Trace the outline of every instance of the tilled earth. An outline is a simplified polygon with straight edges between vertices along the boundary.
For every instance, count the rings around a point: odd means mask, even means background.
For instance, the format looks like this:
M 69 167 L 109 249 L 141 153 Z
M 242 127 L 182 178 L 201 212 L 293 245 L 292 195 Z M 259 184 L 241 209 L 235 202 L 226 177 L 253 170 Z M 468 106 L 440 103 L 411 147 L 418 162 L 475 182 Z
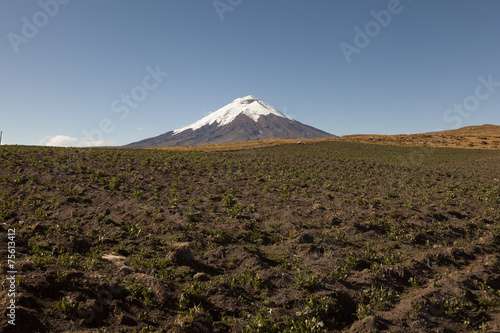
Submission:
M 4 242 L 0 247 L 3 269 L 7 272 L 8 230 L 15 228 L 16 326 L 8 324 L 9 280 L 3 279 L 1 288 L 2 314 L 0 329 L 6 332 L 379 332 L 500 332 L 500 151 L 429 148 L 409 148 L 340 142 L 332 142 L 230 152 L 186 152 L 114 149 L 88 149 L 0 146 L 0 220 Z

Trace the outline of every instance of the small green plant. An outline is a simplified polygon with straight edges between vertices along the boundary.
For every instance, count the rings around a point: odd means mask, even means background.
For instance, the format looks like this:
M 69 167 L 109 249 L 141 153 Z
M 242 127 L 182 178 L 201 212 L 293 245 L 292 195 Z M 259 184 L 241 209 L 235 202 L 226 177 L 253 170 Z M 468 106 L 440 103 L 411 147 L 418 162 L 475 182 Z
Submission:
M 154 294 L 141 284 L 140 283 L 136 283 L 133 277 L 124 282 L 124 286 L 127 294 L 126 298 L 130 301 L 141 301 L 144 306 L 148 307 L 154 305 Z
M 192 212 L 185 212 L 184 214 L 184 218 L 186 221 L 187 222 L 195 222 L 197 217 L 197 214 Z
M 189 323 L 196 321 L 198 318 L 204 314 L 204 310 L 202 306 L 200 305 L 192 305 L 194 306 L 190 308 L 185 311 L 181 312 L 178 316 L 179 319 Z
M 413 287 L 419 287 L 423 285 L 425 281 L 422 277 L 418 276 L 413 276 L 415 277 L 410 277 L 408 281 Z
M 67 197 L 66 201 L 70 203 L 74 203 L 83 202 L 84 200 L 84 198 L 72 187 L 68 187 L 70 188 L 66 188 L 65 190 Z
M 137 315 L 137 317 L 140 321 L 144 321 L 143 322 L 148 320 L 148 316 L 149 317 L 147 312 L 143 310 L 141 310 Z
M 43 199 L 33 194 L 26 198 L 25 202 L 27 206 L 34 210 L 42 206 Z
M 137 190 L 133 192 L 131 196 L 134 198 L 141 199 L 145 198 L 144 197 L 143 191 L 139 190 Z
M 170 193 L 170 196 L 168 200 L 169 204 L 174 207 L 178 206 L 182 201 L 182 199 L 180 195 L 179 195 L 175 189 L 172 189 Z
M 230 208 L 236 205 L 237 203 L 233 195 L 233 190 L 231 189 L 229 190 L 228 190 L 227 194 L 222 200 L 223 205 L 228 208 Z
M 228 216 L 235 218 L 241 216 L 242 210 L 243 210 L 241 206 L 237 203 L 231 207 L 229 207 L 227 208 Z
M 31 218 L 38 221 L 44 221 L 47 216 L 47 215 L 46 211 L 42 208 L 40 207 L 39 209 L 38 207 L 30 217 Z
M 470 316 L 475 312 L 475 305 L 471 302 L 463 298 L 451 297 L 444 302 L 444 308 L 446 315 L 455 320 L 461 322 L 469 320 Z
M 367 304 L 358 304 L 357 311 L 356 309 L 356 314 L 359 320 L 361 320 L 369 316 L 373 315 L 373 312 L 371 306 Z
M 203 229 L 201 233 L 202 235 L 207 237 L 210 241 L 221 244 L 227 243 L 230 238 L 229 236 L 224 230 L 220 229 L 211 229 L 205 228 L 207 229 Z
M 236 259 L 233 257 L 229 257 L 227 260 L 226 266 L 228 269 L 232 269 L 235 268 L 236 264 Z
M 348 245 L 349 243 L 348 237 L 346 233 L 341 231 L 342 232 L 338 232 L 335 236 L 335 238 L 340 244 L 344 245 Z
M 479 306 L 486 311 L 492 312 L 499 308 L 500 308 L 500 290 L 495 289 L 483 282 L 479 282 L 480 288 L 484 294 L 479 297 Z
M 141 234 L 142 230 L 142 229 L 138 227 L 138 224 L 131 222 L 125 222 L 125 228 L 128 232 L 130 236 L 138 236 Z
M 335 267 L 334 268 L 330 274 L 332 278 L 338 281 L 344 280 L 345 279 L 351 275 L 351 270 L 356 268 L 362 264 L 362 260 L 359 259 L 355 254 L 351 253 L 348 256 L 340 262 L 340 264 Z
M 308 301 L 304 302 L 304 309 L 296 314 L 299 316 L 314 317 L 320 319 L 325 322 L 329 322 L 333 320 L 339 313 L 341 309 L 341 305 L 339 301 L 335 298 L 328 296 L 319 297 L 313 294 Z
M 223 315 L 221 319 L 222 322 L 229 325 L 233 324 L 238 322 L 238 318 L 232 316 L 224 315 Z
M 213 213 L 217 213 L 219 208 L 217 204 L 213 202 L 210 202 L 209 205 L 210 209 Z
M 61 254 L 56 258 L 56 264 L 66 267 L 78 267 L 78 266 L 82 260 L 82 258 L 78 253 L 74 254 L 68 253 L 70 252 L 66 252 Z
M 98 169 L 90 176 L 90 179 L 94 182 L 103 185 L 105 184 L 105 174 L 102 170 Z
M 311 273 L 307 273 L 303 271 L 299 271 L 299 272 L 296 277 L 296 283 L 298 287 L 305 290 L 310 292 L 315 290 L 319 288 L 320 284 L 320 280 L 318 276 L 315 274 Z
M 76 306 L 73 304 L 71 304 L 68 296 L 64 296 L 66 297 L 62 297 L 59 301 L 54 302 L 53 307 L 58 311 L 67 315 L 73 314 L 76 310 Z
M 324 325 L 323 322 L 318 319 L 314 317 L 310 318 L 310 317 L 301 316 L 290 320 L 289 326 L 286 328 L 284 332 L 289 333 L 318 333 L 327 332 L 323 329 Z
M 398 294 L 394 291 L 372 285 L 370 288 L 362 290 L 360 293 L 361 299 L 358 305 L 357 314 L 359 319 L 361 319 L 372 314 L 374 310 L 385 311 L 390 310 L 395 304 Z
M 279 196 L 278 201 L 282 202 L 286 202 L 290 199 L 291 193 L 290 186 L 285 184 L 283 184 L 280 189 L 280 198 Z
M 122 174 L 118 174 L 117 176 L 111 179 L 110 184 L 110 188 L 115 190 L 119 189 L 122 184 L 123 184 L 125 180 L 125 176 Z
M 190 302 L 189 294 L 185 293 L 182 293 L 179 299 L 179 308 L 182 309 L 187 309 Z
M 58 283 L 62 283 L 66 282 L 68 273 L 62 272 L 58 270 L 57 270 L 56 273 L 56 280 Z
M 79 163 L 76 168 L 77 170 L 82 172 L 83 173 L 89 173 L 89 170 L 87 166 L 82 163 Z
M 367 206 L 369 205 L 369 201 L 363 198 L 358 198 L 356 202 L 358 205 L 363 206 Z
M 254 270 L 250 269 L 246 269 L 243 274 L 238 276 L 235 278 L 236 282 L 237 282 L 244 285 L 244 284 L 249 285 L 255 288 L 256 289 L 263 289 L 264 287 L 264 280 L 257 276 L 257 274 Z
M 247 326 L 242 329 L 242 333 L 273 333 L 278 332 L 278 325 L 269 318 L 272 313 L 272 309 L 265 307 L 255 308 L 255 315 L 247 315 L 246 320 Z

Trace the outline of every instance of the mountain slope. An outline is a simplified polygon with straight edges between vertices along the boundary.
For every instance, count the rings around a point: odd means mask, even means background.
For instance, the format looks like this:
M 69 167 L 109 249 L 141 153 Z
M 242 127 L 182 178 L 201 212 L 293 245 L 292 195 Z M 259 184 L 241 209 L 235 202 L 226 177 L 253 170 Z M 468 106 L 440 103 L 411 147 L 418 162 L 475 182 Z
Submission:
M 177 130 L 171 131 L 158 136 L 130 144 L 125 147 L 139 148 L 190 146 L 195 146 L 254 140 L 279 138 L 292 139 L 323 138 L 335 136 L 307 125 L 305 125 L 278 111 L 268 104 L 253 96 L 247 96 L 235 100 L 231 103 L 190 125 Z

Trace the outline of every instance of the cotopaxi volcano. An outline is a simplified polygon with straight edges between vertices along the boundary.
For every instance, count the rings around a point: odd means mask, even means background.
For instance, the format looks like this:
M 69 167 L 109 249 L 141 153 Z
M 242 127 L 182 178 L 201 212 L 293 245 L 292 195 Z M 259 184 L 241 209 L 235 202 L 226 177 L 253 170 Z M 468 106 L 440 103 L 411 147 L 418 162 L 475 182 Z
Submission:
M 310 126 L 301 123 L 286 115 L 254 96 L 250 95 L 236 100 L 190 125 L 164 134 L 127 145 L 126 147 L 137 148 L 169 147 L 180 146 L 195 146 L 254 140 L 279 138 L 294 139 L 319 138 L 332 137 L 333 135 Z

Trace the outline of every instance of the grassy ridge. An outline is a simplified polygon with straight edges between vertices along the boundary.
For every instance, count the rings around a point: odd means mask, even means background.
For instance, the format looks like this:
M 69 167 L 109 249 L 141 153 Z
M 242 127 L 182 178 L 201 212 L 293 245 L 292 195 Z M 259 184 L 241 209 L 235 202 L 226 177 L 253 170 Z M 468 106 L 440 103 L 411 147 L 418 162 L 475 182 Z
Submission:
M 329 142 L 310 145 L 302 149 L 304 154 L 315 155 L 331 155 L 332 158 L 353 159 L 396 165 L 407 166 L 417 166 L 424 165 L 429 166 L 443 164 L 449 164 L 480 160 L 490 158 L 498 158 L 500 155 L 500 151 L 496 150 L 468 149 L 433 147 L 412 147 L 390 146 L 371 144 L 347 142 Z M 293 146 L 281 146 L 270 151 L 284 153 L 290 152 L 297 153 L 302 148 Z
M 350 135 L 320 139 L 302 139 L 301 141 L 306 144 L 310 144 L 330 142 L 354 142 L 396 146 L 403 147 L 433 147 L 456 148 L 500 150 L 500 126 L 492 125 L 483 125 L 481 126 L 470 126 L 454 130 L 417 134 L 383 135 Z M 265 140 L 260 140 L 228 143 L 224 144 L 192 147 L 179 147 L 157 148 L 163 150 L 186 151 L 227 151 L 271 147 L 285 145 L 297 145 L 298 139 L 267 139 Z

